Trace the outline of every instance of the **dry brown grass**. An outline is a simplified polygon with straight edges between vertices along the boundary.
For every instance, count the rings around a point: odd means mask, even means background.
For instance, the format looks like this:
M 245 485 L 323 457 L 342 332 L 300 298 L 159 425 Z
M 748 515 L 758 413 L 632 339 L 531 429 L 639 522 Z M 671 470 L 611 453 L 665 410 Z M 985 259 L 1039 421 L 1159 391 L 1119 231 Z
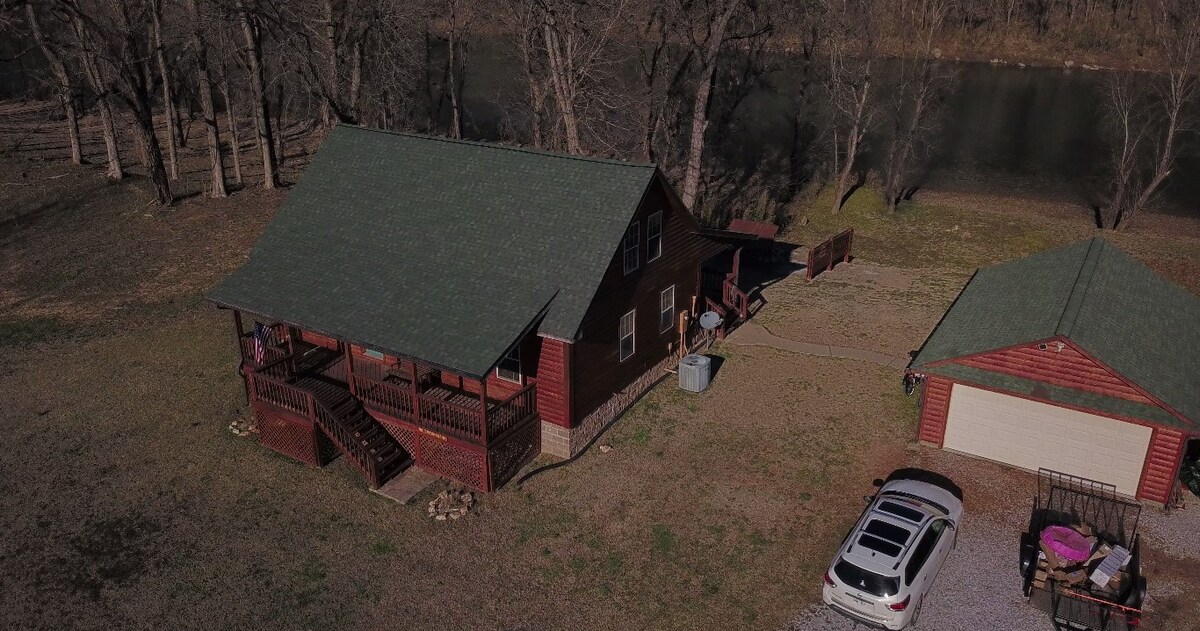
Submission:
M 911 462 L 949 471 L 968 490 L 968 511 L 1007 511 L 1000 495 L 1024 476 L 936 452 L 906 450 L 915 428 L 915 401 L 900 396 L 897 371 L 841 360 L 795 356 L 766 348 L 721 346 L 723 361 L 712 388 L 698 397 L 681 393 L 668 381 L 649 394 L 601 440 L 615 446 L 483 498 L 470 518 L 451 523 L 430 522 L 419 504 L 403 508 L 367 492 L 357 471 L 340 461 L 321 471 L 306 468 L 226 432 L 227 422 L 244 412 L 229 318 L 202 302 L 201 292 L 240 263 L 281 196 L 245 192 L 225 201 L 190 200 L 171 212 L 148 208 L 139 181 L 110 185 L 99 172 L 21 162 L 6 166 L 42 183 L 5 198 L 5 212 L 26 218 L 1 236 L 0 391 L 7 394 L 0 415 L 6 449 L 0 466 L 0 625 L 7 628 L 234 629 L 410 628 L 415 629 L 753 629 L 777 627 L 815 598 L 828 556 L 860 510 L 871 479 Z M 964 263 L 998 254 L 983 228 L 968 227 L 973 236 L 938 275 L 913 275 L 900 266 L 850 268 L 811 285 L 780 284 L 769 292 L 763 322 L 843 335 L 860 346 L 885 345 L 897 330 L 896 351 L 919 339 L 965 277 Z M 917 232 L 879 230 L 861 249 L 862 260 L 887 259 L 888 244 L 932 258 L 934 244 L 902 241 Z M 1192 266 L 1194 245 L 1161 237 L 1161 252 Z

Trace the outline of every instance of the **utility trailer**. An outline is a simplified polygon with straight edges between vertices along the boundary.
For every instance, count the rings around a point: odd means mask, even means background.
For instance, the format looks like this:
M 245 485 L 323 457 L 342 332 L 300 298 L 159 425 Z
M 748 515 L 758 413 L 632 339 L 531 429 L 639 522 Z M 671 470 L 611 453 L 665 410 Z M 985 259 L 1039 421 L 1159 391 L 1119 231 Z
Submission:
M 1146 589 L 1146 580 L 1140 573 L 1140 556 L 1137 529 L 1142 504 L 1118 494 L 1112 485 L 1040 468 L 1038 475 L 1038 491 L 1034 502 L 1029 529 L 1020 539 L 1020 570 L 1023 576 L 1023 590 L 1031 605 L 1047 613 L 1057 630 L 1128 631 L 1139 626 Z M 1040 536 L 1051 526 L 1061 526 L 1089 532 L 1094 541 L 1094 552 L 1087 561 L 1080 561 L 1075 574 L 1085 571 L 1087 578 L 1079 582 L 1077 574 L 1069 580 L 1057 572 L 1047 577 L 1046 553 Z M 1102 588 L 1090 579 L 1105 559 L 1101 554 L 1105 549 L 1114 550 L 1119 547 L 1128 551 L 1127 562 L 1121 567 L 1119 582 L 1110 582 Z

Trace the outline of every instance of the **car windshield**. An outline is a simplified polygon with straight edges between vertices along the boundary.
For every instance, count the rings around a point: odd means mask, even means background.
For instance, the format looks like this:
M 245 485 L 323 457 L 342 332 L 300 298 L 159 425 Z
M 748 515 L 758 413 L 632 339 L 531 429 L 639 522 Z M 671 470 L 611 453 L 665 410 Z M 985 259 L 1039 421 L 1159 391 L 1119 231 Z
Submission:
M 841 581 L 850 586 L 876 596 L 887 597 L 894 595 L 899 592 L 899 577 L 886 577 L 863 569 L 845 560 L 841 560 L 834 566 L 834 572 Z

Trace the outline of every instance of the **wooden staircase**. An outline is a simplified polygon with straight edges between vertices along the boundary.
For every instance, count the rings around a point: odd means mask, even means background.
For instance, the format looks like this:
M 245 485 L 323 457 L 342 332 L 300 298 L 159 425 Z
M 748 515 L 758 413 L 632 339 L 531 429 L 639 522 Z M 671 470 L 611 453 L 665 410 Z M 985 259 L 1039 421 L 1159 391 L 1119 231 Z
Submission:
M 318 376 L 307 376 L 298 379 L 289 385 L 306 393 L 309 403 L 309 416 L 342 453 L 362 471 L 372 488 L 378 488 L 407 467 L 412 461 L 411 457 L 391 434 L 365 410 L 358 399 L 342 384 Z

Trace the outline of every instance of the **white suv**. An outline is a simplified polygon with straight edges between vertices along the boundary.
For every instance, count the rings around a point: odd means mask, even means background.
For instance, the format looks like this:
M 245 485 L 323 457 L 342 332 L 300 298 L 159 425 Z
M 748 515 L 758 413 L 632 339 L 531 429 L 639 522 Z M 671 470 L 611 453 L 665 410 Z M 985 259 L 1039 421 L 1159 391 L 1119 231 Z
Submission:
M 845 540 L 824 577 L 823 602 L 837 612 L 867 626 L 891 630 L 903 629 L 917 621 L 924 599 L 953 544 L 962 514 L 962 492 L 944 476 L 907 468 L 893 473 L 886 482 L 875 480 L 879 490 Z

